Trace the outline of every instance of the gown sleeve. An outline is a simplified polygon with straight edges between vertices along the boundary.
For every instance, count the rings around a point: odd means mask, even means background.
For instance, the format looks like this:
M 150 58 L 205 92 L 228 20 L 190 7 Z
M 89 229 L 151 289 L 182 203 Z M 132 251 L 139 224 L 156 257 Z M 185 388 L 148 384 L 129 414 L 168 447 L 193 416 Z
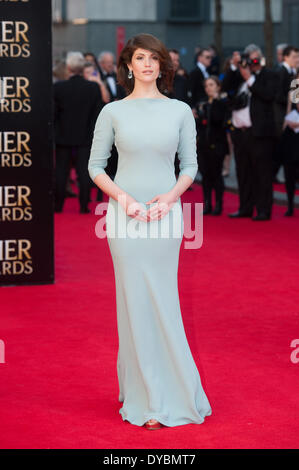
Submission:
M 111 149 L 114 142 L 114 138 L 115 134 L 114 129 L 112 123 L 112 117 L 108 109 L 107 110 L 107 103 L 102 109 L 99 114 L 96 121 L 94 130 L 93 137 L 89 159 L 88 164 L 88 171 L 91 178 L 93 182 L 97 175 L 102 174 L 107 174 L 105 171 L 107 164 L 108 159 L 111 155 Z
M 188 175 L 194 180 L 196 175 L 198 171 L 197 154 L 196 135 L 196 128 L 195 119 L 189 105 L 186 109 L 179 133 L 179 141 L 177 150 L 179 162 L 179 167 L 180 171 L 178 177 L 182 175 Z

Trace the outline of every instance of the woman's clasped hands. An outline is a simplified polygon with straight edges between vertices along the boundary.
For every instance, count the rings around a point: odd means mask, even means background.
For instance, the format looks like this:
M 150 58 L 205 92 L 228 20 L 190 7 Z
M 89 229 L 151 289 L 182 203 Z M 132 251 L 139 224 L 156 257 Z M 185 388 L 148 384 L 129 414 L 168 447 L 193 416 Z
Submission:
M 145 203 L 145 205 L 156 203 L 147 209 L 140 203 L 131 197 L 127 202 L 126 209 L 126 214 L 141 221 L 148 222 L 155 220 L 159 220 L 163 218 L 171 209 L 178 200 L 169 192 L 167 193 L 159 194 L 150 200 Z

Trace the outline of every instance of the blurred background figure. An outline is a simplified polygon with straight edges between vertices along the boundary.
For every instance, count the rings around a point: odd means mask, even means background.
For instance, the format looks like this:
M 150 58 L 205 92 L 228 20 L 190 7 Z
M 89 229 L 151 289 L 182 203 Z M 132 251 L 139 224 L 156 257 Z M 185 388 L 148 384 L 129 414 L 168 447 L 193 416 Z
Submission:
M 287 113 L 284 120 L 284 128 L 281 139 L 281 148 L 282 162 L 284 170 L 285 184 L 288 201 L 288 208 L 284 215 L 287 216 L 292 216 L 294 213 L 294 200 L 296 185 L 296 180 L 299 176 L 299 94 L 297 93 L 295 97 L 295 103 L 292 99 L 294 96 L 291 91 L 288 96 L 288 106 Z M 297 73 L 295 78 L 299 79 L 299 73 Z
M 285 43 L 281 43 L 276 46 L 276 63 L 274 68 L 277 72 L 278 71 L 284 59 L 283 58 L 283 53 L 284 49 L 289 45 Z
M 299 49 L 291 45 L 284 48 L 281 54 L 282 60 L 279 67 L 276 70 L 278 80 L 274 106 L 274 110 L 277 140 L 275 150 L 273 156 L 273 178 L 274 182 L 281 183 L 277 178 L 277 174 L 282 164 L 282 159 L 281 138 L 283 130 L 284 121 L 287 110 L 288 98 L 292 80 L 296 77 L 296 72 L 298 65 Z
M 232 121 L 228 120 L 226 130 L 227 139 L 228 143 L 228 149 L 229 149 L 228 153 L 224 158 L 222 174 L 225 178 L 226 177 L 230 176 L 231 167 L 231 163 L 233 156 L 233 144 L 231 136 L 231 131 L 232 129 L 230 125 Z M 230 66 L 232 62 L 232 56 L 228 56 L 224 61 L 222 69 L 222 71 L 219 75 L 219 78 L 221 82 L 222 82 L 224 78 L 230 69 Z M 235 90 L 228 90 L 228 95 L 233 94 Z
M 261 49 L 256 44 L 250 44 L 245 49 L 242 58 L 238 51 L 234 52 L 229 70 L 223 80 L 223 87 L 231 98 L 232 120 L 233 127 L 232 136 L 239 193 L 239 208 L 237 212 L 229 214 L 230 217 L 251 217 L 255 221 L 263 221 L 271 219 L 273 196 L 272 178 L 273 168 L 273 156 L 276 133 L 274 117 L 274 101 L 277 88 L 277 77 L 274 71 L 265 67 Z M 253 209 L 256 208 L 257 214 L 253 216 Z
M 173 90 L 172 94 L 168 93 L 167 97 L 175 98 L 184 102 L 188 103 L 188 84 L 187 79 L 184 74 L 178 73 L 180 66 L 180 58 L 179 51 L 175 49 L 169 49 L 169 53 L 172 60 L 173 67 L 175 71 L 174 79 L 173 84 Z
M 90 52 L 85 52 L 84 54 L 85 62 L 92 63 L 96 71 L 100 72 L 99 66 L 96 58 L 95 54 L 94 54 Z
M 212 55 L 211 51 L 207 48 L 200 48 L 197 53 L 196 60 L 196 66 L 190 73 L 188 79 L 188 94 L 189 104 L 192 110 L 193 114 L 195 118 L 197 133 L 197 154 L 198 156 L 200 151 L 199 148 L 199 117 L 197 111 L 201 104 L 202 103 L 206 102 L 208 98 L 205 90 L 204 83 L 205 79 L 209 77 L 207 69 L 211 64 L 212 59 Z M 202 160 L 198 158 L 198 169 L 202 176 L 203 176 Z
M 193 113 L 196 119 L 198 117 L 196 113 L 196 108 L 199 103 L 207 100 L 207 97 L 204 86 L 204 80 L 209 77 L 208 68 L 210 67 L 212 59 L 212 54 L 209 48 L 202 48 L 197 56 L 197 63 L 195 68 L 190 72 L 188 84 L 188 95 L 190 99 L 190 103 Z
M 85 62 L 84 67 L 83 73 L 83 77 L 87 80 L 92 81 L 98 84 L 99 86 L 103 102 L 108 103 L 110 99 L 110 95 L 105 84 L 102 80 L 99 71 L 96 67 L 92 62 Z
M 71 167 L 71 160 L 73 156 L 79 184 L 79 193 L 80 213 L 89 213 L 88 205 L 91 185 L 88 170 L 88 162 L 95 123 L 98 115 L 104 104 L 98 84 L 87 80 L 83 76 L 85 60 L 82 52 L 69 52 L 66 59 L 66 64 L 69 75 L 69 80 L 58 81 L 54 85 L 54 117 L 55 139 L 56 150 L 55 157 L 55 212 L 62 212 L 66 193 L 66 187 Z
M 56 83 L 58 81 L 67 79 L 67 72 L 65 60 L 61 59 L 57 59 L 54 63 L 53 67 L 52 72 L 53 83 Z
M 219 215 L 222 213 L 223 203 L 224 184 L 222 172 L 224 157 L 229 152 L 225 126 L 227 119 L 228 110 L 226 101 L 220 97 L 221 87 L 221 82 L 217 76 L 212 76 L 204 80 L 205 91 L 208 97 L 207 101 L 200 104 L 197 112 L 199 117 L 198 134 L 198 158 L 202 172 L 202 182 L 204 197 L 204 207 L 203 214 Z M 212 190 L 215 189 L 215 206 L 214 211 L 212 205 Z
M 210 45 L 209 48 L 210 52 L 212 57 L 210 66 L 208 66 L 207 70 L 210 75 L 219 76 L 220 72 L 220 61 L 216 47 L 214 45 Z
M 109 101 L 113 101 L 115 100 L 124 98 L 126 95 L 124 88 L 120 86 L 117 82 L 116 71 L 115 57 L 113 53 L 109 51 L 102 51 L 98 57 L 98 63 L 100 74 L 101 80 L 103 80 L 108 90 L 110 97 Z

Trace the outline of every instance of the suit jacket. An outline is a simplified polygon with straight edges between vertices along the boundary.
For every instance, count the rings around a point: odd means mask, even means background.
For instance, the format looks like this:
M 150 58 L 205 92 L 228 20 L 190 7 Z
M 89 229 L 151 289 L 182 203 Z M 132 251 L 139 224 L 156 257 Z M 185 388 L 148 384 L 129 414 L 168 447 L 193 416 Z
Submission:
M 173 82 L 173 92 L 169 93 L 166 95 L 170 98 L 175 98 L 188 104 L 190 104 L 190 101 L 188 97 L 188 80 L 186 77 L 179 74 L 175 74 Z
M 190 99 L 190 104 L 192 108 L 196 107 L 197 103 L 207 100 L 207 96 L 205 92 L 204 85 L 204 76 L 200 68 L 198 67 L 197 67 L 191 71 L 189 76 L 188 83 L 188 87 Z
M 67 80 L 57 82 L 53 85 L 54 91 L 54 117 L 55 139 L 56 145 L 79 146 L 86 146 L 91 145 L 95 123 L 98 115 L 104 104 L 99 86 L 94 82 L 89 81 L 83 78 L 83 76 L 77 74 L 72 76 Z
M 125 89 L 117 82 L 117 76 L 115 72 L 112 72 L 111 75 L 113 78 L 115 82 L 116 86 L 116 95 L 114 95 L 113 91 L 110 86 L 109 82 L 107 79 L 107 73 L 106 75 L 99 65 L 99 70 L 102 81 L 104 82 L 106 86 L 110 96 L 110 102 L 112 101 L 121 99 L 127 96 Z
M 273 137 L 277 135 L 274 114 L 274 102 L 277 91 L 277 74 L 273 71 L 264 67 L 256 76 L 255 81 L 249 89 L 251 91 L 250 108 L 250 115 L 252 123 L 252 131 L 254 136 L 261 137 Z M 241 85 L 243 84 L 244 80 L 238 69 L 235 71 L 229 69 L 223 80 L 222 85 L 223 92 L 224 91 L 230 92 L 230 95 L 235 96 L 238 92 Z

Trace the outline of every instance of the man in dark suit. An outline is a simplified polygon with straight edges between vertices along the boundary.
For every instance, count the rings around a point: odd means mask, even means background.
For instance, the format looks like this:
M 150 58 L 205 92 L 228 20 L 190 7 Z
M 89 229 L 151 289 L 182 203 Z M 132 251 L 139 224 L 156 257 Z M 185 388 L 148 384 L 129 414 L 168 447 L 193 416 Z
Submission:
M 98 67 L 101 75 L 101 79 L 105 82 L 108 90 L 110 94 L 110 101 L 112 101 L 124 98 L 126 95 L 124 88 L 117 82 L 117 78 L 115 68 L 115 63 L 114 54 L 108 51 L 104 51 L 99 54 L 98 59 Z
M 281 43 L 277 45 L 276 46 L 276 63 L 273 68 L 275 72 L 279 71 L 280 66 L 282 65 L 283 59 L 283 53 L 284 49 L 289 45 L 286 43 Z
M 211 64 L 212 58 L 212 54 L 210 50 L 206 48 L 200 50 L 197 56 L 197 63 L 196 68 L 191 71 L 189 77 L 188 90 L 188 94 L 190 99 L 190 103 L 194 116 L 197 117 L 196 108 L 199 103 L 207 100 L 207 97 L 204 86 L 204 80 L 210 76 L 207 69 Z
M 188 91 L 188 82 L 185 76 L 178 73 L 177 72 L 180 65 L 180 58 L 179 51 L 175 49 L 169 49 L 168 51 L 170 55 L 175 73 L 173 83 L 173 92 L 166 95 L 171 98 L 175 98 L 189 104 Z
M 208 98 L 205 89 L 204 84 L 204 80 L 210 76 L 207 70 L 211 64 L 212 58 L 212 52 L 207 48 L 201 48 L 197 54 L 197 59 L 196 66 L 190 73 L 188 79 L 188 93 L 189 105 L 190 105 L 195 119 L 197 132 L 197 146 L 198 166 L 199 172 L 203 175 L 202 161 L 199 157 L 199 139 L 198 139 L 200 123 L 199 120 L 199 116 L 197 111 L 202 102 L 206 102 Z
M 64 203 L 67 180 L 69 174 L 72 155 L 75 157 L 75 166 L 79 181 L 79 191 L 80 213 L 89 213 L 88 205 L 90 194 L 90 178 L 88 172 L 88 162 L 95 123 L 98 115 L 104 105 L 98 84 L 84 79 L 82 75 L 85 61 L 83 55 L 79 52 L 72 52 L 67 55 L 66 63 L 70 79 L 57 82 L 54 85 L 54 117 L 55 133 L 56 155 L 55 178 L 55 212 L 62 212 Z
M 277 88 L 276 73 L 264 66 L 262 52 L 258 46 L 251 44 L 244 51 L 245 57 L 242 61 L 239 52 L 234 52 L 230 68 L 223 81 L 223 90 L 228 91 L 233 90 L 232 101 L 232 123 L 234 127 L 232 135 L 239 191 L 239 211 L 228 215 L 232 217 L 251 217 L 254 221 L 270 220 L 273 200 L 272 175 L 272 161 L 276 132 L 274 118 L 273 105 Z M 257 215 L 252 218 L 254 207 L 256 207 Z

